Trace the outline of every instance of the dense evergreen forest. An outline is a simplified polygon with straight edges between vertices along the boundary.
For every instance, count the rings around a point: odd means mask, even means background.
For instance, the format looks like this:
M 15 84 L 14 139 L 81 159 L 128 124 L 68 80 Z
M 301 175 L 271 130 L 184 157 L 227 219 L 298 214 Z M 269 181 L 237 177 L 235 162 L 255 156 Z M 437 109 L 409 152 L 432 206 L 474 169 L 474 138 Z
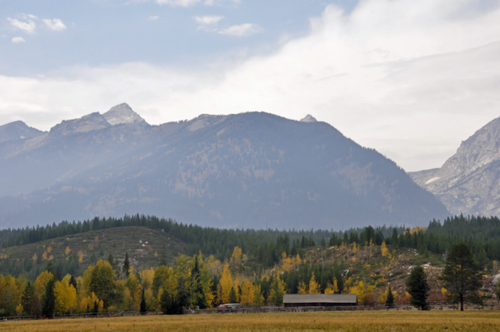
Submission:
M 276 258 L 272 259 L 271 264 L 277 261 L 284 249 L 289 252 L 291 248 L 291 241 L 296 248 L 318 244 L 322 241 L 328 241 L 332 234 L 342 237 L 343 231 L 323 230 L 284 230 L 222 229 L 183 224 L 173 220 L 137 214 L 133 216 L 126 215 L 122 218 L 100 218 L 96 217 L 91 220 L 55 223 L 51 225 L 17 229 L 0 230 L 0 243 L 3 248 L 14 246 L 23 245 L 40 241 L 92 231 L 120 227 L 139 226 L 154 229 L 160 229 L 174 237 L 183 241 L 189 245 L 188 254 L 196 254 L 200 251 L 205 254 L 213 255 L 218 259 L 223 260 L 230 257 L 235 246 L 240 247 L 244 253 L 249 254 L 264 250 L 267 252 L 271 251 L 275 253 Z M 377 229 L 380 234 L 387 236 L 393 232 L 393 227 L 387 228 L 385 226 Z M 362 233 L 363 229 L 352 229 L 348 232 Z M 404 228 L 395 228 L 400 233 L 404 232 Z
M 284 294 L 357 294 L 359 304 L 369 305 L 386 303 L 387 283 L 395 284 L 406 275 L 401 267 L 410 265 L 409 256 L 417 260 L 417 250 L 424 260 L 428 257 L 438 264 L 443 262 L 451 247 L 460 242 L 467 244 L 480 267 L 496 273 L 499 265 L 493 262 L 500 259 L 500 220 L 495 217 L 454 216 L 441 222 L 434 220 L 425 228 L 368 227 L 343 231 L 306 230 L 235 230 L 208 228 L 181 224 L 174 221 L 148 216 L 135 215 L 117 219 L 110 218 L 104 219 L 96 218 L 82 222 L 64 222 L 43 227 L 0 231 L 3 248 L 0 253 L 0 316 L 19 314 L 43 314 L 47 297 L 43 293 L 52 292 L 56 313 L 120 310 L 161 310 L 167 313 L 176 313 L 183 307 L 213 307 L 220 303 L 237 302 L 250 306 L 280 305 Z M 108 256 L 88 265 L 82 262 L 81 257 L 67 246 L 64 259 L 56 260 L 44 255 L 50 255 L 54 241 L 71 235 L 112 228 L 115 237 L 120 227 L 136 227 L 135 232 L 142 228 L 149 234 L 158 233 L 186 244 L 190 256 L 175 253 L 174 262 L 168 263 L 165 251 L 159 253 L 155 267 L 134 267 L 127 245 L 117 248 L 124 254 L 124 260 L 102 250 L 101 256 Z M 2 253 L 10 250 L 18 250 L 31 243 L 42 251 L 44 258 L 30 257 L 13 259 Z M 409 300 L 402 289 L 396 295 L 396 303 L 406 304 Z M 436 283 L 433 295 L 435 301 L 445 297 Z M 90 248 L 93 243 L 82 241 Z M 123 228 L 123 232 L 129 234 L 131 230 Z M 389 266 L 398 267 L 391 272 Z
M 500 260 L 500 220 L 496 217 L 455 216 L 447 219 L 442 222 L 434 220 L 430 222 L 428 228 L 407 229 L 399 227 L 371 227 L 351 229 L 345 231 L 323 230 L 279 230 L 221 229 L 182 224 L 170 219 L 162 219 L 152 216 L 138 215 L 130 216 L 126 215 L 122 218 L 95 218 L 91 220 L 72 222 L 64 221 L 58 224 L 20 229 L 9 229 L 0 231 L 0 242 L 3 248 L 22 245 L 91 231 L 120 227 L 139 226 L 163 231 L 187 244 L 187 254 L 192 255 L 201 252 L 206 255 L 212 255 L 223 262 L 231 257 L 234 247 L 238 246 L 249 259 L 248 266 L 254 270 L 271 267 L 280 261 L 282 253 L 293 256 L 299 254 L 302 258 L 304 248 L 317 245 L 339 246 L 343 243 L 348 244 L 366 244 L 371 242 L 378 246 L 384 242 L 390 246 L 404 247 L 417 249 L 422 255 L 426 252 L 445 254 L 452 245 L 462 242 L 468 245 L 478 263 L 483 267 L 495 260 Z M 23 270 L 29 270 L 31 266 L 13 268 L 12 262 L 5 260 L 0 263 L 0 273 L 10 273 L 18 276 Z M 64 270 L 74 272 L 77 256 L 73 256 L 66 262 L 62 262 Z

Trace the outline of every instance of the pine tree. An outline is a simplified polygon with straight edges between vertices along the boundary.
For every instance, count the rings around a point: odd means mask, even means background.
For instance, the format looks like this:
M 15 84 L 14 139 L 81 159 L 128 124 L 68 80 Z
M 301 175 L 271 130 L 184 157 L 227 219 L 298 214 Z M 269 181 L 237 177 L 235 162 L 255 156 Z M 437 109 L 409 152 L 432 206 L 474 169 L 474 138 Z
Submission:
M 422 267 L 416 266 L 412 271 L 406 283 L 407 291 L 411 296 L 410 303 L 414 306 L 423 310 L 428 310 L 428 304 L 426 301 L 430 290 L 430 286 L 427 281 L 427 277 Z
M 181 276 L 178 280 L 178 287 L 175 306 L 176 306 L 176 314 L 184 314 L 183 309 L 187 304 L 188 295 L 187 292 L 184 280 Z
M 35 297 L 35 291 L 34 287 L 31 283 L 29 280 L 26 286 L 22 295 L 22 300 L 23 312 L 30 316 L 32 310 L 32 307 L 31 309 L 34 295 Z
M 196 306 L 201 309 L 205 309 L 207 306 L 205 295 L 203 290 L 203 286 L 200 279 L 200 273 L 198 261 L 198 257 L 196 255 L 194 256 L 195 262 L 194 266 L 191 272 L 192 282 L 191 288 L 192 296 L 194 297 L 195 301 L 194 301 Z
M 78 291 L 77 281 L 76 280 L 72 274 L 69 282 L 69 285 L 73 285 L 73 287 L 76 288 L 74 289 Z
M 58 280 L 54 277 L 49 280 L 49 281 L 46 286 L 46 291 L 44 297 L 43 295 L 42 308 L 42 314 L 47 318 L 53 318 L 53 317 L 55 310 L 55 295 L 54 290 L 55 282 Z
M 165 314 L 169 315 L 178 313 L 177 312 L 176 305 L 174 297 L 166 291 L 163 291 L 160 298 L 160 305 L 161 311 Z
M 439 279 L 442 280 L 447 291 L 447 300 L 453 303 L 460 302 L 460 310 L 463 311 L 463 302 L 481 303 L 482 301 L 478 294 L 478 291 L 481 286 L 479 268 L 475 262 L 469 248 L 464 244 L 459 244 L 452 247 L 446 261 L 445 269 Z
M 108 255 L 108 259 L 107 259 L 108 261 L 111 265 L 114 270 L 115 268 L 115 261 L 111 253 Z
M 395 306 L 394 305 L 394 295 L 392 291 L 391 287 L 389 287 L 387 296 L 386 305 L 386 306 L 391 307 Z
M 128 277 L 130 273 L 130 264 L 129 260 L 128 253 L 126 253 L 125 258 L 123 265 L 122 272 L 125 276 L 125 278 L 129 278 Z
M 146 300 L 145 302 L 144 288 L 142 291 L 141 297 L 140 308 L 140 312 L 141 314 L 145 314 L 147 311 Z

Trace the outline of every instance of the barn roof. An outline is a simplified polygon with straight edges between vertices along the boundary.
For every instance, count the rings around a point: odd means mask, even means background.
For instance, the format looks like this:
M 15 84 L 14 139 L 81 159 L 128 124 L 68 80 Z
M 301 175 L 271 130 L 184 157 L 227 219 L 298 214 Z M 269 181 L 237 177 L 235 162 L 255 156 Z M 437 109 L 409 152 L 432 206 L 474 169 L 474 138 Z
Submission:
M 290 303 L 342 303 L 357 304 L 357 295 L 353 294 L 285 294 L 283 300 L 283 304 Z

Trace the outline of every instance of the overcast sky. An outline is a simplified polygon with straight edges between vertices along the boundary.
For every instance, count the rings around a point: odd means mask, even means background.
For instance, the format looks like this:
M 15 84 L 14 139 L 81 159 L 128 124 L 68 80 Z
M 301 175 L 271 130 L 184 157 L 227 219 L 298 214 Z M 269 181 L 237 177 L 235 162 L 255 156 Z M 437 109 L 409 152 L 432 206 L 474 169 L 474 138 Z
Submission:
M 126 102 L 148 122 L 154 124 L 193 118 L 203 113 L 218 114 L 263 111 L 298 120 L 309 114 L 332 125 L 361 145 L 374 148 L 408 171 L 439 167 L 454 153 L 462 141 L 488 122 L 500 116 L 500 0 L 286 0 L 0 0 L 0 124 L 21 120 L 34 127 L 46 130 L 65 119 L 76 118 L 95 111 L 104 112 L 118 103 Z

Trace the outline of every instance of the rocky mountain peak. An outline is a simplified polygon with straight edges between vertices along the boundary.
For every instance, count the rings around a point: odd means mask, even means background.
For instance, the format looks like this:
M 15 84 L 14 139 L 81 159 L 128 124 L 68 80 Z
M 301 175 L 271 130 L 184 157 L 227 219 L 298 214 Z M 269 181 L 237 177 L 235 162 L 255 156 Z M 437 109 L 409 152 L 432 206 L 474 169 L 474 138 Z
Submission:
M 299 121 L 309 123 L 317 122 L 317 121 L 314 117 L 309 114 L 304 117 L 304 118 Z
M 461 172 L 466 171 L 472 171 L 490 163 L 495 160 L 500 160 L 500 118 L 498 118 L 493 120 L 479 130 L 473 135 L 461 144 L 456 154 L 443 165 L 444 168 Z
M 500 215 L 500 193 L 498 189 L 500 184 L 500 117 L 485 125 L 460 145 L 456 153 L 446 161 L 441 168 L 411 173 L 410 174 L 414 181 L 422 187 L 436 195 L 453 214 L 461 214 Z
M 95 112 L 77 119 L 69 120 L 64 120 L 59 124 L 50 129 L 50 133 L 53 134 L 64 135 L 68 135 L 78 133 L 83 133 L 103 129 L 110 126 L 106 119 L 99 112 Z
M 123 103 L 113 107 L 107 112 L 102 115 L 111 126 L 122 124 L 134 124 L 147 125 L 146 121 L 142 117 L 132 110 L 132 109 L 127 103 Z

